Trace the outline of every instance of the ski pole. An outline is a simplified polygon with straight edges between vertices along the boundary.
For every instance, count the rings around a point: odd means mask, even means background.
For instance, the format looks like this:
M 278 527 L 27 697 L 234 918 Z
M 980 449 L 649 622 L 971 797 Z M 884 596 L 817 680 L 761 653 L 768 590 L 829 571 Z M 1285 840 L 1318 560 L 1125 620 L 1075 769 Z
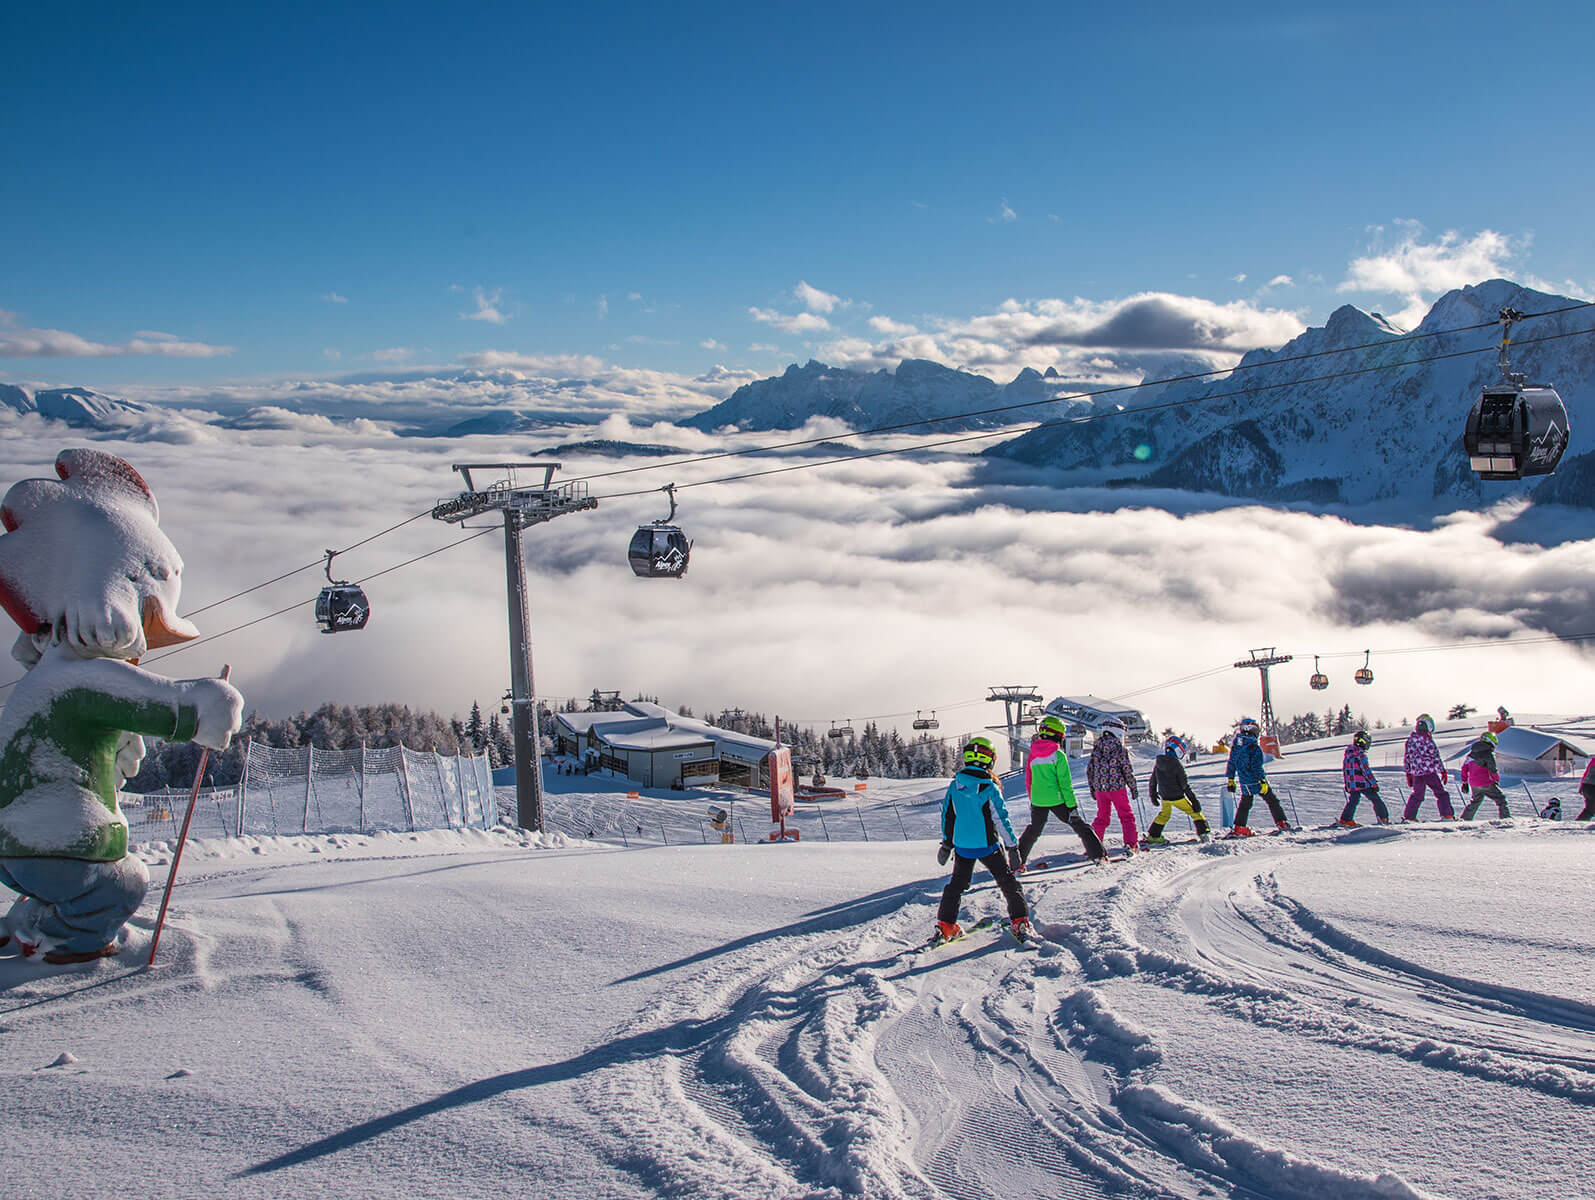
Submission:
M 202 748 L 179 837 L 173 854 L 166 885 L 153 934 L 149 957 L 145 968 L 153 967 L 159 940 L 186 839 L 207 765 L 210 751 L 208 747 Z M 226 681 L 230 674 L 230 665 L 224 665 L 220 675 L 221 680 Z
M 1301 824 L 1299 814 L 1295 805 L 1292 792 L 1288 788 L 1284 791 L 1290 804 L 1294 822 L 1299 828 Z

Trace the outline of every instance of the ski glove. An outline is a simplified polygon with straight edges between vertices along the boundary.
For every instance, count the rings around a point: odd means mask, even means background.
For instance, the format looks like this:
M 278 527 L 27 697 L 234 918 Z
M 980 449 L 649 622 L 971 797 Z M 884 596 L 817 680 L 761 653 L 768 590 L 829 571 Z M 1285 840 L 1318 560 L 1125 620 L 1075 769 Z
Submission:
M 1266 797 L 1271 793 L 1271 788 L 1268 782 L 1265 780 L 1259 784 L 1259 793 Z
M 1007 849 L 1007 856 L 1010 869 L 1016 874 L 1021 873 L 1024 869 L 1024 865 L 1017 846 L 1009 846 Z
M 936 854 L 936 858 L 939 865 L 945 866 L 949 859 L 951 854 L 951 846 L 943 841 L 940 845 Z
M 1226 790 L 1231 793 L 1236 792 L 1237 788 L 1236 780 L 1233 777 L 1226 780 Z

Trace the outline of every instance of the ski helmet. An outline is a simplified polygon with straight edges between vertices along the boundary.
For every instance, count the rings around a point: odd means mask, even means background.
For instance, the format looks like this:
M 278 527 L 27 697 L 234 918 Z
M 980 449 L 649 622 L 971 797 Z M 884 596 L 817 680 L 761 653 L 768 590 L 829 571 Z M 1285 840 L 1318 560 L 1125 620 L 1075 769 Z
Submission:
M 995 762 L 995 749 L 990 740 L 982 736 L 976 736 L 965 745 L 963 753 L 964 761 L 966 765 L 989 767 Z
M 1495 732 L 1487 730 L 1482 736 L 1481 740 L 1487 742 L 1492 746 L 1498 745 L 1498 737 Z
M 1054 740 L 1061 740 L 1065 735 L 1065 727 L 1060 718 L 1052 714 L 1047 714 L 1040 719 L 1037 732 L 1038 737 L 1045 737 Z
M 1126 733 L 1126 728 L 1122 721 L 1115 718 L 1110 718 L 1102 723 L 1098 730 L 1099 735 L 1110 735 L 1123 739 Z
M 1176 735 L 1171 735 L 1165 739 L 1163 746 L 1164 752 L 1179 757 L 1183 757 L 1187 751 L 1186 743 Z
M 1248 737 L 1258 737 L 1261 731 L 1259 724 L 1254 718 L 1244 716 L 1239 723 L 1238 731 L 1241 736 Z
M 1429 714 L 1425 713 L 1419 715 L 1416 719 L 1415 728 L 1418 732 L 1429 733 L 1433 731 L 1434 727 L 1434 719 Z
M 1368 749 L 1371 744 L 1371 738 L 1366 730 L 1357 730 L 1353 737 L 1353 744 L 1358 748 L 1364 750 Z

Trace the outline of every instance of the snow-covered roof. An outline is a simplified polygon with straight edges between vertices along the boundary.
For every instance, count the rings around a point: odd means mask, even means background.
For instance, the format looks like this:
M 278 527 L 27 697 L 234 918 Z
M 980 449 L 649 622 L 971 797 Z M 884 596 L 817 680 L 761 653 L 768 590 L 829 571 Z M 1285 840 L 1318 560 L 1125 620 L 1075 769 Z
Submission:
M 1089 695 L 1070 697 L 1058 697 L 1049 702 L 1044 711 L 1095 730 L 1109 718 L 1123 721 L 1127 731 L 1133 733 L 1149 730 L 1150 726 L 1141 711 L 1130 706 Z
M 1500 731 L 1495 752 L 1499 756 L 1521 759 L 1538 759 L 1555 752 L 1559 746 L 1565 746 L 1572 755 L 1583 758 L 1590 757 L 1590 749 L 1587 744 L 1575 742 L 1558 734 L 1527 726 L 1515 725 Z M 1459 751 L 1447 757 L 1454 759 L 1465 757 L 1473 743 L 1471 741 Z
M 774 741 L 719 728 L 703 721 L 687 717 L 650 702 L 632 701 L 619 711 L 571 713 L 558 713 L 555 717 L 574 732 L 591 733 L 617 749 L 654 751 L 711 745 L 720 756 L 729 751 L 732 757 L 757 763 L 776 745 Z

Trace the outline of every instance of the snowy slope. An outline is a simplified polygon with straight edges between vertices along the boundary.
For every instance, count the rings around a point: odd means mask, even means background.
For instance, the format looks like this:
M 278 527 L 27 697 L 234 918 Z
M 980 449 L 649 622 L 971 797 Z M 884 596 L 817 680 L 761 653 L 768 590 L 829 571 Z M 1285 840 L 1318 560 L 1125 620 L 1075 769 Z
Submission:
M 1595 1193 L 1595 999 L 1588 982 L 1592 829 L 1543 821 L 1283 836 L 1147 853 L 1118 868 L 1031 874 L 1024 885 L 1046 940 L 1030 953 L 985 933 L 921 958 L 906 952 L 927 930 L 942 880 L 929 840 L 608 849 L 504 833 L 206 841 L 189 848 L 157 971 L 139 971 L 157 895 L 138 916 L 135 942 L 118 960 L 72 969 L 0 960 L 0 1070 L 4 1073 L 7 1195 L 19 1197 L 484 1197 L 1202 1197 L 1572 1196 Z M 918 806 L 929 782 L 873 783 L 874 803 Z M 965 899 L 965 918 L 999 909 L 983 874 Z M 1072 838 L 1049 833 L 1041 850 L 1070 859 Z M 166 850 L 145 851 L 159 884 Z
M 33 390 L 27 387 L 0 383 L 0 405 L 19 413 L 36 413 L 43 417 L 81 428 L 111 429 L 120 428 L 125 424 L 125 417 L 146 412 L 145 406 L 131 401 L 110 397 L 86 388 L 76 387 Z
M 1122 467 L 1122 473 L 1160 485 L 1272 499 L 1335 499 L 1356 503 L 1395 497 L 1426 500 L 1436 496 L 1474 498 L 1484 494 L 1461 453 L 1460 437 L 1467 414 L 1482 385 L 1498 378 L 1493 330 L 1395 341 L 1401 333 L 1382 318 L 1347 305 L 1278 350 L 1258 350 L 1244 355 L 1240 374 L 1163 388 L 1157 402 L 1229 395 L 1240 388 L 1266 390 L 1133 418 L 1035 431 L 987 451 L 995 457 L 1063 469 Z M 1530 339 L 1591 328 L 1590 309 L 1525 322 L 1515 330 L 1514 368 L 1559 388 L 1575 429 L 1595 411 L 1595 335 L 1529 344 Z M 1503 305 L 1528 313 L 1547 312 L 1576 302 L 1499 279 L 1449 292 L 1437 301 L 1414 334 L 1429 334 L 1493 321 Z M 1253 442 L 1252 458 L 1232 465 L 1216 449 L 1238 440 Z M 1533 488 L 1534 482 L 1490 486 L 1490 498 Z M 1477 349 L 1480 353 L 1403 366 L 1415 360 Z M 1391 369 L 1326 379 L 1337 372 L 1388 365 Z M 1135 453 L 1139 446 L 1151 452 L 1143 469 Z M 1371 349 L 1299 359 L 1354 347 Z M 1247 428 L 1262 436 L 1248 438 L 1239 438 Z

